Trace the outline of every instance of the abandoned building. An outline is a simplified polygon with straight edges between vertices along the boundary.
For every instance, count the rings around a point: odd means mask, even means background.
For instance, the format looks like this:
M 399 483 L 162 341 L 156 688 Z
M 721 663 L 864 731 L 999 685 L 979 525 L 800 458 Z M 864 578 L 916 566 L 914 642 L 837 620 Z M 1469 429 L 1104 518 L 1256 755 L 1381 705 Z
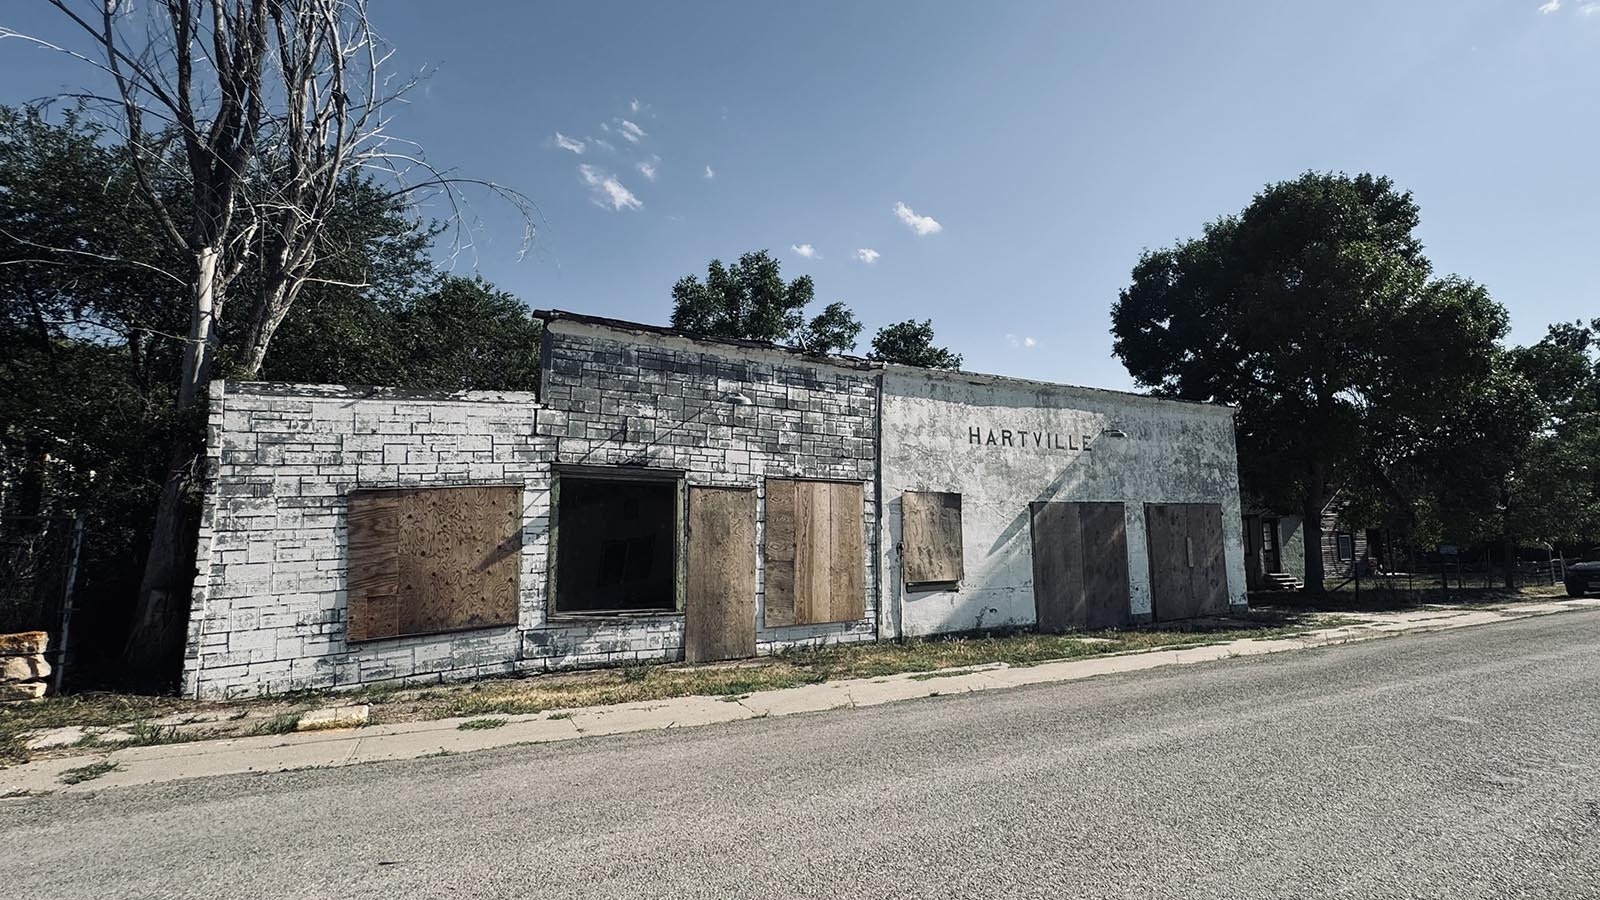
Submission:
M 185 694 L 213 697 L 657 661 L 733 659 L 795 647 L 1005 627 L 1094 628 L 1222 613 L 1245 603 L 1244 560 L 1231 409 L 1112 392 L 812 355 L 753 342 L 710 339 L 645 325 L 548 311 L 538 393 L 441 393 L 262 383 L 212 384 L 208 440 L 208 477 L 184 670 Z
M 1303 516 L 1276 512 L 1259 503 L 1251 503 L 1243 519 L 1246 561 L 1246 579 L 1250 590 L 1298 590 L 1304 586 L 1306 555 Z M 1364 577 L 1392 569 L 1400 560 L 1391 528 L 1354 528 L 1347 520 L 1347 501 L 1338 491 L 1321 512 L 1321 538 L 1320 545 L 1325 583 L 1332 584 L 1353 578 L 1358 572 Z
M 1049 631 L 1114 628 L 1130 624 L 1226 614 L 1246 603 L 1232 409 L 1008 378 L 889 366 L 882 377 L 882 466 L 887 534 L 882 546 L 887 636 L 916 636 L 981 629 L 1036 626 Z

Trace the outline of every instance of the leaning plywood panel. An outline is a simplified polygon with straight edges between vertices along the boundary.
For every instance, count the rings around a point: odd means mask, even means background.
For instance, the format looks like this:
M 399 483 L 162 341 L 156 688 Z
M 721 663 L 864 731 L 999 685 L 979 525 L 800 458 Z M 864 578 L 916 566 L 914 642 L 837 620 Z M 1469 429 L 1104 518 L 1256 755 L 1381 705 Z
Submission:
M 828 485 L 831 543 L 829 580 L 830 584 L 830 613 L 825 621 L 840 622 L 861 620 L 865 615 L 864 486 L 858 483 L 833 483 Z
M 694 487 L 689 491 L 688 558 L 684 629 L 685 661 L 697 662 L 748 657 L 755 654 L 756 500 L 753 489 Z
M 768 479 L 765 483 L 765 563 L 764 622 L 767 627 L 781 627 L 795 624 L 796 518 L 796 482 L 788 479 Z
M 963 553 L 961 519 L 961 495 L 956 493 L 912 491 L 902 493 L 902 558 L 903 580 L 908 585 L 947 583 L 959 582 L 963 576 Z
M 350 494 L 348 499 L 347 584 L 347 641 L 355 642 L 394 637 L 399 633 L 399 561 L 397 544 L 399 497 L 396 491 L 358 491 Z

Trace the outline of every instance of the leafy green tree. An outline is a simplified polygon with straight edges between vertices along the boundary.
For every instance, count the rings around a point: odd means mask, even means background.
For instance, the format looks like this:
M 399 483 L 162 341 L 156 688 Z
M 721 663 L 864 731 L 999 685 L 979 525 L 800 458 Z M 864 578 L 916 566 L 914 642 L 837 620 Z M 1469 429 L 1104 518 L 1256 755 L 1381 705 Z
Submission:
M 934 336 L 931 320 L 909 320 L 884 327 L 873 338 L 869 359 L 905 365 L 942 369 L 959 369 L 962 363 L 962 356 L 933 344 Z
M 842 303 L 834 302 L 808 321 L 804 312 L 814 299 L 814 284 L 808 275 L 784 282 L 779 262 L 765 250 L 745 253 L 731 267 L 712 259 L 703 282 L 693 275 L 685 276 L 672 286 L 673 310 L 671 322 L 673 328 L 718 338 L 748 340 L 785 345 L 815 353 L 843 353 L 853 350 L 862 326 Z
M 1112 311 L 1114 350 L 1138 382 L 1159 395 L 1237 405 L 1241 471 L 1246 485 L 1272 503 L 1302 509 L 1307 548 L 1321 547 L 1321 513 L 1341 481 L 1414 455 L 1452 414 L 1452 405 L 1471 394 L 1493 374 L 1497 342 L 1507 332 L 1507 313 L 1481 287 L 1460 278 L 1431 279 L 1431 268 L 1414 233 L 1420 214 L 1410 195 L 1380 176 L 1308 173 L 1296 179 L 1269 185 L 1242 212 L 1207 224 L 1200 237 L 1142 255 Z M 1306 553 L 1307 591 L 1323 590 L 1320 553 Z
M 74 627 L 74 636 L 107 639 L 79 659 L 116 659 L 140 584 L 140 574 L 180 418 L 174 400 L 193 291 L 171 275 L 185 265 L 158 232 L 135 194 L 126 158 L 99 127 L 70 115 L 52 123 L 29 111 L 0 108 L 0 347 L 0 512 L 11 517 L 81 512 L 88 518 L 78 585 L 85 615 Z M 435 231 L 416 221 L 403 200 L 367 181 L 347 183 L 329 215 L 326 253 L 278 331 L 263 374 L 277 380 L 358 383 L 441 389 L 529 389 L 536 381 L 539 330 L 518 301 L 478 279 L 452 277 L 436 271 L 429 254 Z M 227 321 L 216 331 L 219 373 L 239 377 L 240 327 Z M 253 291 L 258 273 L 246 265 L 233 284 Z

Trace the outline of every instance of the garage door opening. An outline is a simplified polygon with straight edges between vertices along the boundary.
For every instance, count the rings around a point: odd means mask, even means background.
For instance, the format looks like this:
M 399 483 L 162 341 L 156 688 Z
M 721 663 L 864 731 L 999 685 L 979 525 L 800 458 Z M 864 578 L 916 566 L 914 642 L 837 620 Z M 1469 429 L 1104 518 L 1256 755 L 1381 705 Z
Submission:
M 678 510 L 678 484 L 676 480 L 563 475 L 559 477 L 556 525 L 555 613 L 584 615 L 673 611 L 677 608 Z

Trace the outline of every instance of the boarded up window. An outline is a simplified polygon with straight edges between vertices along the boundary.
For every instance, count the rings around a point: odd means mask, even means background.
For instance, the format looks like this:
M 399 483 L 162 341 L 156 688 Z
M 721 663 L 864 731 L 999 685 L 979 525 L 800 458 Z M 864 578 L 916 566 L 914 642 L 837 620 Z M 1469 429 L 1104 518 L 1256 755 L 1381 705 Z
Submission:
M 353 642 L 517 624 L 522 489 L 513 485 L 354 491 L 348 500 L 348 640 Z
M 766 584 L 764 622 L 769 627 L 859 620 L 865 616 L 864 496 L 862 484 L 854 483 L 770 479 L 766 481 L 766 525 L 765 548 Z
M 963 575 L 963 561 L 961 495 L 956 493 L 906 491 L 902 495 L 902 554 L 903 580 L 908 585 L 948 583 L 959 582 Z

